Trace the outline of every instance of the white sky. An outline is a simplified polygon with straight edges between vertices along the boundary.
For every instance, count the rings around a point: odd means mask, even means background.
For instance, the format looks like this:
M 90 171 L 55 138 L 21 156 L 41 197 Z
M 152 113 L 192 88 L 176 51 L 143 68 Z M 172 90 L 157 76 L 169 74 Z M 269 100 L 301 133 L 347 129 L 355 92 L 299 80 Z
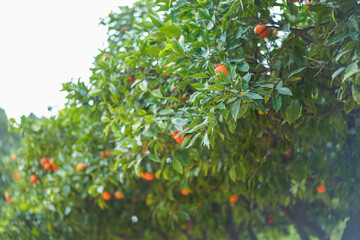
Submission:
M 38 116 L 51 116 L 64 106 L 66 93 L 60 91 L 63 83 L 80 78 L 86 82 L 91 74 L 90 70 L 95 56 L 99 53 L 99 49 L 106 48 L 107 28 L 99 25 L 100 19 L 106 17 L 112 10 L 117 11 L 119 5 L 130 5 L 136 0 L 9 0 L 0 0 L 0 108 L 4 108 L 8 116 L 19 120 L 21 115 L 29 115 L 32 111 Z M 47 111 L 48 106 L 55 107 L 52 112 Z

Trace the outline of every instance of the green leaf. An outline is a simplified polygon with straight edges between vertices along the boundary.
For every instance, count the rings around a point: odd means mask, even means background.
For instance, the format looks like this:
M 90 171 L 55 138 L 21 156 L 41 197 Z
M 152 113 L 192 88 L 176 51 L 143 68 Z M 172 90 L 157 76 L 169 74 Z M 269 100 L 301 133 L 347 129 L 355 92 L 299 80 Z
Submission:
M 173 25 L 171 26 L 167 26 L 159 28 L 159 29 L 161 32 L 169 37 L 177 37 L 181 36 L 182 32 L 182 30 L 179 26 Z
M 263 99 L 263 97 L 256 93 L 250 92 L 245 95 L 245 96 L 251 99 L 256 99 L 254 100 L 259 99 Z
M 244 164 L 241 162 L 236 169 L 237 177 L 239 179 L 245 179 L 246 175 L 246 170 Z
M 290 73 L 291 74 L 287 77 L 289 78 L 299 73 L 305 69 L 307 67 L 305 67 L 297 69 Z
M 198 137 L 200 136 L 201 132 L 198 133 L 194 135 L 189 143 L 186 147 L 186 149 L 192 146 Z
M 200 90 L 206 88 L 205 85 L 199 82 L 192 84 L 191 85 L 191 86 L 198 90 Z
M 354 99 L 357 104 L 360 104 L 360 92 L 355 85 L 354 83 L 352 86 L 352 95 Z
M 342 81 L 344 82 L 347 79 L 356 73 L 360 71 L 360 69 L 358 69 L 357 62 L 354 62 L 352 63 L 346 68 L 344 76 Z
M 144 81 L 140 82 L 139 87 L 142 91 L 146 92 L 148 88 L 148 84 L 146 80 L 142 80 Z
M 154 25 L 155 26 L 159 28 L 164 27 L 165 25 L 160 19 L 160 18 L 157 13 L 152 10 L 150 6 L 148 9 L 149 16 L 151 20 Z
M 190 77 L 197 78 L 208 78 L 210 77 L 206 74 L 202 73 L 198 73 L 193 75 Z
M 351 35 L 349 34 L 340 34 L 342 35 L 338 35 L 330 39 L 326 42 L 326 46 L 329 46 L 334 44 L 340 41 L 341 41 L 347 37 Z
M 232 106 L 232 108 L 231 113 L 234 120 L 237 121 L 240 109 L 241 99 L 238 99 Z
M 172 168 L 177 172 L 180 174 L 183 174 L 183 167 L 180 161 L 176 159 L 173 159 L 172 162 Z
M 229 172 L 230 179 L 234 182 L 236 182 L 237 178 L 236 180 L 236 169 L 234 165 L 233 168 L 232 166 Z
M 154 154 L 150 154 L 149 156 L 148 154 L 149 159 L 150 159 L 155 162 L 161 162 L 159 158 L 157 158 L 159 157 Z
M 62 191 L 65 197 L 67 197 L 70 193 L 71 190 L 69 185 L 64 185 L 62 189 Z
M 286 119 L 289 123 L 293 123 L 295 121 L 301 116 L 302 106 L 299 104 L 298 100 L 292 100 L 287 108 L 286 113 Z
M 286 87 L 283 87 L 279 89 L 278 90 L 279 93 L 284 95 L 288 95 L 292 96 L 292 93 L 290 89 Z
M 240 118 L 244 116 L 248 109 L 249 105 L 247 102 L 246 104 L 242 104 L 240 108 L 239 113 L 237 117 Z
M 216 84 L 208 86 L 208 89 L 214 91 L 221 91 L 225 90 L 225 86 L 224 85 L 220 83 L 216 83 Z
M 341 72 L 345 70 L 345 67 L 342 67 L 338 69 L 332 74 L 332 80 L 338 76 Z
M 280 96 L 276 98 L 276 97 L 274 94 L 272 97 L 272 103 L 274 108 L 277 113 L 281 107 L 282 103 L 282 98 Z

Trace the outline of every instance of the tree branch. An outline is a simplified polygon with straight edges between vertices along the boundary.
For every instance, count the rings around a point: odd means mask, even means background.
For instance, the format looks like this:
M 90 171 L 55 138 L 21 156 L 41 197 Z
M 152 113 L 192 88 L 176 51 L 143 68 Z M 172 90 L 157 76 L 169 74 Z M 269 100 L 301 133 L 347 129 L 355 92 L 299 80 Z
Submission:
M 278 206 L 279 210 L 283 212 L 286 217 L 295 225 L 300 225 L 305 227 L 308 229 L 316 236 L 321 240 L 330 240 L 330 238 L 327 233 L 322 230 L 316 223 L 310 220 L 306 219 L 306 216 L 298 212 L 291 211 L 290 209 L 283 206 Z

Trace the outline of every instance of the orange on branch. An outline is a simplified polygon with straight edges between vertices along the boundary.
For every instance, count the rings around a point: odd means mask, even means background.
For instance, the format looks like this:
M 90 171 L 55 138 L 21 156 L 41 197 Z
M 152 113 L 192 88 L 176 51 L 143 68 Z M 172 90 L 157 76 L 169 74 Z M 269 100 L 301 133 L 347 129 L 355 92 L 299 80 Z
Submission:
M 237 202 L 238 200 L 238 199 L 237 195 L 233 194 L 232 194 L 229 199 L 229 202 L 234 203 L 232 202 Z
M 327 190 L 326 189 L 325 185 L 321 184 L 322 185 L 318 185 L 317 188 L 317 192 L 319 193 L 323 193 Z
M 184 195 L 188 195 L 190 192 L 188 188 L 185 188 L 181 190 L 181 194 Z
M 14 173 L 13 176 L 16 180 L 20 179 L 20 174 L 16 173 Z
M 36 183 L 38 179 L 39 178 L 35 175 L 31 175 L 30 178 L 30 182 L 32 183 Z
M 266 28 L 268 27 L 264 24 L 259 24 L 258 26 L 257 24 L 254 30 L 254 33 L 260 37 L 260 38 L 264 38 L 268 36 L 269 32 L 269 28 Z
M 11 154 L 11 160 L 15 161 L 17 157 L 15 154 Z
M 217 75 L 221 78 L 219 73 L 220 71 L 224 73 L 228 76 L 228 74 L 226 68 L 223 64 L 216 64 L 215 67 L 215 71 Z
M 44 157 L 42 158 L 41 158 L 40 162 L 42 166 L 43 166 L 50 161 L 45 157 Z
M 116 191 L 114 194 L 115 198 L 118 199 L 123 199 L 124 198 L 124 194 L 120 192 Z
M 48 162 L 43 165 L 43 166 L 46 171 L 48 171 L 52 169 L 52 164 L 49 162 Z
M 104 193 L 103 191 L 102 197 L 105 201 L 106 199 L 106 201 L 111 199 L 111 195 L 110 192 L 106 191 Z
M 182 136 L 183 135 L 177 135 L 181 132 L 178 130 L 172 133 L 172 137 L 174 138 L 176 142 L 180 144 L 182 143 L 184 139 L 187 134 L 186 133 Z
M 86 165 L 83 163 L 78 163 L 76 167 L 76 171 L 81 171 L 85 169 L 86 169 Z

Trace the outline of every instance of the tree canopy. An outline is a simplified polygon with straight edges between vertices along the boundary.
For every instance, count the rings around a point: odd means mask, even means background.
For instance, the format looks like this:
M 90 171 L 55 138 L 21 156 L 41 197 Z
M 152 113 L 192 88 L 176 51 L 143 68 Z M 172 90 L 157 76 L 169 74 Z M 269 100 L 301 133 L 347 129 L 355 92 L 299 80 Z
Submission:
M 22 117 L 21 122 L 11 122 L 21 134 L 23 143 L 16 163 L 22 177 L 6 190 L 14 203 L 0 210 L 7 213 L 5 220 L 0 220 L 0 232 L 9 239 L 19 236 L 38 239 L 308 239 L 359 239 L 360 204 L 359 165 L 360 98 L 359 39 L 360 6 L 356 0 L 315 0 L 311 1 L 257 0 L 221 1 L 217 0 L 148 0 L 135 3 L 133 7 L 121 7 L 101 22 L 108 27 L 108 48 L 101 50 L 95 59 L 89 83 L 80 80 L 63 84 L 63 91 L 67 91 L 67 104 L 56 116 L 49 118 Z M 31 175 L 36 175 L 37 181 L 30 182 Z

